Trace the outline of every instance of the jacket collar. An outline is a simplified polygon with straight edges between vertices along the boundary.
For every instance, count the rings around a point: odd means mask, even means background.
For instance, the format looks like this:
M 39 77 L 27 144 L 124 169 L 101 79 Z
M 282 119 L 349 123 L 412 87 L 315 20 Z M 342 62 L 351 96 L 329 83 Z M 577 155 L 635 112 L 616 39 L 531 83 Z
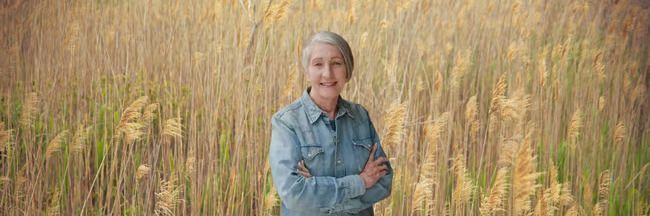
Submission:
M 309 92 L 311 91 L 311 87 L 308 87 L 303 93 L 300 99 L 300 103 L 305 107 L 305 111 L 309 120 L 310 124 L 312 124 L 318 120 L 322 115 L 326 117 L 326 113 L 319 108 L 310 97 Z M 349 102 L 345 100 L 340 96 L 338 98 L 336 119 L 337 119 L 347 114 L 349 116 L 353 118 L 353 116 L 350 110 L 350 106 Z

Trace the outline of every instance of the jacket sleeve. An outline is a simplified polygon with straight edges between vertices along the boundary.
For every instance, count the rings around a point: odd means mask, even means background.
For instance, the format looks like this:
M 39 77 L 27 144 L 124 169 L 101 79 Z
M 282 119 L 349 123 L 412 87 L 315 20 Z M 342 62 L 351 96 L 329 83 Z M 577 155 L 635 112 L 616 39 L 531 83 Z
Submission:
M 343 211 L 352 213 L 356 213 L 361 211 L 386 198 L 391 194 L 393 173 L 394 174 L 391 164 L 387 160 L 386 164 L 388 167 L 388 171 L 387 175 L 383 176 L 377 183 L 370 188 L 367 189 L 365 193 L 361 196 L 352 200 L 349 202 L 340 204 L 340 205 L 333 207 L 334 211 Z M 377 150 L 375 154 L 375 158 L 384 157 L 388 158 L 381 146 L 380 141 L 377 134 L 372 122 L 368 117 L 368 121 L 370 125 L 371 135 L 372 141 L 378 145 Z
M 286 207 L 293 210 L 304 211 L 308 210 L 312 211 L 327 212 L 331 213 L 335 211 L 337 206 L 348 206 L 343 204 L 349 202 L 353 199 L 363 195 L 366 191 L 363 181 L 359 175 L 350 175 L 339 178 L 324 176 L 317 176 L 306 178 L 297 173 L 297 165 L 302 156 L 300 150 L 300 144 L 297 138 L 296 132 L 276 115 L 272 119 L 272 134 L 269 155 L 272 176 L 279 195 L 282 201 Z
M 377 183 L 367 190 L 365 194 L 360 197 L 361 201 L 365 203 L 373 204 L 389 196 L 391 192 L 392 187 L 393 169 L 389 161 L 387 161 L 386 164 L 388 166 L 388 170 L 387 174 L 380 179 Z M 369 120 L 371 135 L 373 142 L 379 145 L 375 154 L 375 158 L 384 157 L 388 158 L 381 145 L 377 134 L 372 121 Z

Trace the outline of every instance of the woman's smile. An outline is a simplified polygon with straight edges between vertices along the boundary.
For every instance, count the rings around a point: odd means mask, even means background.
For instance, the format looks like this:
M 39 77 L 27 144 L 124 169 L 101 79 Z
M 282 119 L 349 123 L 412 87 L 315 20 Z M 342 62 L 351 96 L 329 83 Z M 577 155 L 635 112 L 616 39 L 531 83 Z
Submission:
M 321 82 L 320 85 L 324 87 L 335 87 L 337 83 L 336 81 L 332 82 Z

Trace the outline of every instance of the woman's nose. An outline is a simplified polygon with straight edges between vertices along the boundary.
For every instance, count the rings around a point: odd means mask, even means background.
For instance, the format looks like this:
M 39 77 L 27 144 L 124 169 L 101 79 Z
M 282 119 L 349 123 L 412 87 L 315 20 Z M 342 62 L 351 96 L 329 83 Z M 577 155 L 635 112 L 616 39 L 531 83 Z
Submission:
M 325 78 L 331 77 L 332 73 L 333 73 L 332 68 L 328 65 L 326 65 L 323 72 L 323 77 L 327 77 Z

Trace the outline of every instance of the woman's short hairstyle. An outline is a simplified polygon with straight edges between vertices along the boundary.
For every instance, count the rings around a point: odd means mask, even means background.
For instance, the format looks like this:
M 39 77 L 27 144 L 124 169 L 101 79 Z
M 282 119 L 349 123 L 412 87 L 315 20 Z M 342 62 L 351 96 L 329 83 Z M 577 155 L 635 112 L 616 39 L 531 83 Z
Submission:
M 351 78 L 354 67 L 354 61 L 352 52 L 350 47 L 346 40 L 341 36 L 335 33 L 327 31 L 322 31 L 314 34 L 306 41 L 302 51 L 302 64 L 306 73 L 308 71 L 309 61 L 311 57 L 312 48 L 314 44 L 319 43 L 324 43 L 332 45 L 338 48 L 341 53 L 343 57 L 346 68 L 346 77 L 348 80 Z

